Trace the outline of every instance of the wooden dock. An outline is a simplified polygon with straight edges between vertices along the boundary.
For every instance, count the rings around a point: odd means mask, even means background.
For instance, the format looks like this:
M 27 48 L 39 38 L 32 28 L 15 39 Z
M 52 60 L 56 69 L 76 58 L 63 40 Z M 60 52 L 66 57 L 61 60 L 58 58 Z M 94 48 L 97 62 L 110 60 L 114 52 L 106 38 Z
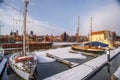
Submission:
M 95 57 L 95 58 L 101 55 L 93 53 L 91 53 L 81 52 L 83 53 L 80 53 L 81 54 L 87 56 Z M 77 51 L 71 50 L 68 52 L 72 53 L 79 54 L 79 52 L 81 51 Z
M 107 54 L 104 54 L 100 56 L 91 60 L 80 65 L 68 70 L 57 74 L 52 76 L 45 79 L 43 80 L 86 80 L 90 78 L 91 76 L 97 72 L 103 67 L 107 64 Z M 110 53 L 110 59 L 112 59 L 119 54 L 120 50 L 120 47 L 114 50 L 111 50 Z
M 73 53 L 78 54 L 80 51 L 69 50 L 70 53 Z
M 36 42 L 32 43 L 29 43 L 29 48 L 34 49 L 35 48 L 40 49 L 44 49 L 51 48 L 53 44 L 52 42 Z M 22 48 L 23 46 L 23 44 L 21 43 L 1 43 L 0 46 L 3 46 L 1 47 L 5 49 L 10 48 Z
M 59 62 L 66 64 L 68 67 L 72 68 L 80 64 L 78 63 L 71 62 L 69 61 L 64 59 L 51 54 L 47 53 L 46 52 L 46 56 L 54 59 Z
M 99 56 L 98 54 L 92 53 L 84 53 L 86 52 L 82 53 L 82 55 L 95 57 L 95 58 Z

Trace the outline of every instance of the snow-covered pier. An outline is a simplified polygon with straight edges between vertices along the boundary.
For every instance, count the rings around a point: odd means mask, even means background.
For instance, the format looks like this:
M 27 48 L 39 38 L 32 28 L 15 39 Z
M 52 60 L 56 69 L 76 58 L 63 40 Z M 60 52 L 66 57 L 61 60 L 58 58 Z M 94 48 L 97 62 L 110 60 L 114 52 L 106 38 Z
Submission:
M 71 62 L 69 61 L 64 59 L 51 54 L 47 53 L 46 56 L 47 56 L 54 59 L 59 62 L 61 62 L 67 65 L 69 65 L 67 66 L 71 68 L 76 66 L 80 64 L 78 63 Z
M 7 58 L 3 58 L 3 59 L 0 63 L 0 77 L 1 77 L 4 69 L 7 62 Z
M 87 56 L 95 57 L 95 58 L 99 56 L 100 54 L 89 53 L 83 52 L 80 54 Z M 77 54 L 81 51 L 70 50 L 69 52 L 72 53 L 76 53 Z
M 108 58 L 107 54 L 104 54 L 96 58 L 82 64 L 78 66 L 73 68 L 57 74 L 52 76 L 45 79 L 43 80 L 83 80 L 87 79 L 101 68 L 107 63 L 107 58 Z M 120 48 L 116 48 L 118 49 L 112 50 L 110 52 L 110 59 L 112 59 L 117 55 L 119 54 L 120 50 Z
M 55 56 L 65 59 L 72 59 L 70 58 L 79 59 L 86 59 L 86 56 L 83 56 L 81 53 L 83 52 L 79 52 L 79 54 L 70 53 L 69 50 L 71 50 L 71 47 L 67 47 L 63 48 L 51 49 L 43 51 L 39 51 L 35 52 L 36 55 L 38 59 L 38 62 L 42 63 L 46 63 L 55 61 L 55 59 L 50 58 L 46 56 L 47 54 L 45 53 L 48 53 Z

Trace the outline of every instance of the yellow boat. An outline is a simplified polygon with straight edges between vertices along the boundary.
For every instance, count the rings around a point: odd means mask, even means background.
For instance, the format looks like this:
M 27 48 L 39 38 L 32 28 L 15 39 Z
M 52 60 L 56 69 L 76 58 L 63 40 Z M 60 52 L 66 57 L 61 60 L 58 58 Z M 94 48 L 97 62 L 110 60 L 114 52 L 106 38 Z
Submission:
M 87 43 L 83 45 L 71 45 L 71 48 L 74 50 L 88 52 L 96 52 L 94 53 L 104 52 L 106 47 L 109 45 L 98 42 L 91 42 L 93 43 L 89 42 L 91 43 Z M 91 46 L 91 44 L 92 44 L 92 45 Z

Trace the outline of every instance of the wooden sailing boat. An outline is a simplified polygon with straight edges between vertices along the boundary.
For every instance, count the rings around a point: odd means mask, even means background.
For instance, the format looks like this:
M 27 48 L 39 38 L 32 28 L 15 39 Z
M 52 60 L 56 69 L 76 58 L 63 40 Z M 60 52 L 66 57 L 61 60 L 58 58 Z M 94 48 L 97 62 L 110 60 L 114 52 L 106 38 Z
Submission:
M 92 38 L 91 36 L 90 40 L 91 41 L 85 44 L 79 45 L 71 45 L 71 48 L 74 50 L 82 51 L 87 52 L 95 52 L 96 53 L 103 52 L 105 49 L 99 46 L 95 46 L 92 44 L 97 44 L 106 46 L 107 48 L 108 45 L 98 42 L 92 42 Z M 90 35 L 92 32 L 92 16 L 90 19 Z M 78 18 L 78 29 L 79 27 L 79 16 Z M 78 33 L 79 35 L 79 32 Z M 87 44 L 88 44 L 88 45 L 87 46 Z
M 28 0 L 24 0 L 24 23 L 23 21 L 24 25 L 23 40 L 23 51 L 20 53 L 14 53 L 14 54 L 10 56 L 9 61 L 10 66 L 14 72 L 15 72 L 22 78 L 26 80 L 28 80 L 32 78 L 33 78 L 34 71 L 36 67 L 37 61 L 37 59 L 35 55 L 31 53 L 31 54 L 26 53 L 26 22 L 27 8 L 29 0 L 28 2 Z

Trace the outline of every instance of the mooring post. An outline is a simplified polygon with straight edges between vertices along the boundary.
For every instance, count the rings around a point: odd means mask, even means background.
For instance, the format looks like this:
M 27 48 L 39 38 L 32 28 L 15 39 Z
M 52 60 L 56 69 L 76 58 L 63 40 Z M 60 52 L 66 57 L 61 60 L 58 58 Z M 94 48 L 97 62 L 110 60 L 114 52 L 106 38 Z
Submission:
M 106 53 L 107 51 L 107 63 L 110 63 L 110 49 L 108 47 Z

